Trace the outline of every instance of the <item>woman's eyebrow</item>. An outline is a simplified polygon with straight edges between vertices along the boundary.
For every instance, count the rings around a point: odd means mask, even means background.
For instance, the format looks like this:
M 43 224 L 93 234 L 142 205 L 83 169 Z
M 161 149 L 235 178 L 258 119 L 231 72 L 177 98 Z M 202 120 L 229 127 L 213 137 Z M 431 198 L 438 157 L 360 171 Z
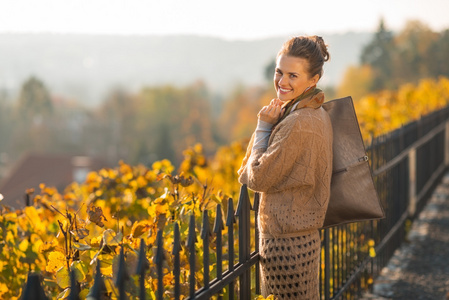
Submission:
M 292 75 L 299 75 L 299 73 L 295 72 L 287 72 L 287 74 Z M 280 71 L 278 72 L 285 73 L 279 68 L 275 68 L 275 71 Z

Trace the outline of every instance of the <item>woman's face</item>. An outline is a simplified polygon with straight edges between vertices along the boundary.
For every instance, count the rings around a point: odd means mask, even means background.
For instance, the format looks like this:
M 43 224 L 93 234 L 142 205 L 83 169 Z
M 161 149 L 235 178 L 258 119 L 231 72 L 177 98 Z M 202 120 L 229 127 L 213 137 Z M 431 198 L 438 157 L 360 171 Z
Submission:
M 307 73 L 308 62 L 305 59 L 281 54 L 277 60 L 274 78 L 274 85 L 277 93 L 277 97 L 283 102 L 297 98 L 309 87 L 314 86 L 318 82 L 319 76 L 316 75 L 310 79 Z

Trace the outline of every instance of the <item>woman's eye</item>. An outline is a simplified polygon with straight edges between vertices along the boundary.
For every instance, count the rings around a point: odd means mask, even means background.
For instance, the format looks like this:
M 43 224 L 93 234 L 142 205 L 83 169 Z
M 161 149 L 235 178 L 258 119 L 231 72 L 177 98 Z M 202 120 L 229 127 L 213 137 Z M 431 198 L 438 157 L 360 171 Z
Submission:
M 290 78 L 296 78 L 297 76 L 293 74 L 292 75 L 291 73 Z

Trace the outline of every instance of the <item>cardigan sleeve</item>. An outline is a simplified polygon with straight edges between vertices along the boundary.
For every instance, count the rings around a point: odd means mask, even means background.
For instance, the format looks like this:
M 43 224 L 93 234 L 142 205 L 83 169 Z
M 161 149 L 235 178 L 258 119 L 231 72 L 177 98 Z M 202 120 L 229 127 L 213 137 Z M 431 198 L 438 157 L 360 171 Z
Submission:
M 313 150 L 317 143 L 323 143 L 322 138 L 317 134 L 313 127 L 313 119 L 309 116 L 304 116 L 304 118 L 292 117 L 286 118 L 273 133 L 272 140 L 268 148 L 253 149 L 241 170 L 239 181 L 247 184 L 250 189 L 259 192 L 265 192 L 269 193 L 278 192 L 288 189 L 314 185 L 316 164 L 320 154 Z
M 248 185 L 247 167 L 248 161 L 251 155 L 253 146 L 254 144 L 255 134 L 253 134 L 248 144 L 247 149 L 245 156 L 242 161 L 242 164 L 240 168 L 237 172 L 239 179 L 238 178 L 239 183 Z

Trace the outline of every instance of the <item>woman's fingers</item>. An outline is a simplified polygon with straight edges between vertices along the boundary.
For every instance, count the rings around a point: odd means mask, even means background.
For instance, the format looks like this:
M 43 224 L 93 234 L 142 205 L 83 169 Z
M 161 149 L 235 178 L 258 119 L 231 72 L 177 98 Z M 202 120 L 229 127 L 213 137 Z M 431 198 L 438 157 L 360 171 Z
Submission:
M 278 105 L 267 105 L 269 106 L 264 106 L 260 111 L 258 115 L 259 119 L 266 122 L 273 124 L 276 123 L 279 118 L 281 114 L 281 107 Z
M 277 98 L 275 98 L 271 100 L 270 104 L 273 105 L 277 105 L 282 106 L 283 102 L 279 99 Z

